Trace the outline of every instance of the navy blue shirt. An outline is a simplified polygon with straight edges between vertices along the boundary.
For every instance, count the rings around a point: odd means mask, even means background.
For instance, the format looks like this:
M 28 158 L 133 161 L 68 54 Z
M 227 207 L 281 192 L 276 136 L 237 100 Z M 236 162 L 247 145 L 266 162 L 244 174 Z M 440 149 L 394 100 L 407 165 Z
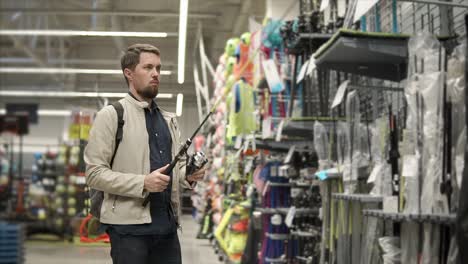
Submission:
M 116 231 L 121 234 L 140 235 L 164 235 L 176 232 L 177 227 L 170 203 L 171 199 L 172 173 L 170 173 L 171 181 L 164 192 L 150 193 L 150 210 L 152 221 L 150 224 L 124 225 L 109 225 Z M 150 170 L 151 172 L 162 167 L 171 162 L 172 156 L 172 141 L 169 129 L 154 99 L 149 107 L 145 109 L 145 114 L 146 126 L 149 138 L 150 160 Z M 131 93 L 129 93 L 133 98 L 137 100 Z

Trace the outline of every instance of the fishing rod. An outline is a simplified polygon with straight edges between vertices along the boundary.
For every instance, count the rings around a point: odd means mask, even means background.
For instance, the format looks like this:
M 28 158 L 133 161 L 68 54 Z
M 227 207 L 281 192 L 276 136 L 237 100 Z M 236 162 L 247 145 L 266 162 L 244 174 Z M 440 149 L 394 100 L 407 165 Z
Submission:
M 183 146 L 181 146 L 177 154 L 171 162 L 169 166 L 164 170 L 163 174 L 167 175 L 170 174 L 178 162 L 186 155 L 188 150 L 193 142 L 194 138 L 210 117 L 214 112 L 219 103 L 221 102 L 222 98 L 220 98 L 214 105 L 210 111 L 205 117 L 204 119 L 191 136 L 192 137 L 188 138 Z M 187 167 L 187 176 L 198 170 L 202 168 L 208 161 L 205 156 L 203 152 L 199 151 L 190 157 Z M 142 205 L 144 208 L 148 204 L 150 200 L 149 193 L 145 198 L 145 199 Z

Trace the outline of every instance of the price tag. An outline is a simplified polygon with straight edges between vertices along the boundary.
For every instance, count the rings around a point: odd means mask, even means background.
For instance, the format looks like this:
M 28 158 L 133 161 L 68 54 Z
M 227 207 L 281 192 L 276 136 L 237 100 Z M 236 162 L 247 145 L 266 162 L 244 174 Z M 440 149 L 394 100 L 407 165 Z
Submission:
M 271 124 L 272 120 L 270 116 L 264 119 L 263 118 L 262 125 L 262 139 L 265 139 L 270 137 L 272 133 L 271 128 Z
M 249 139 L 246 138 L 244 141 L 243 148 L 243 152 L 246 153 L 248 149 L 249 145 Z
M 353 22 L 356 22 L 372 8 L 379 0 L 359 0 L 356 5 L 355 10 Z
M 220 156 L 219 158 L 214 158 L 213 161 L 213 167 L 217 168 L 221 168 L 222 166 L 223 160 Z
M 271 92 L 274 93 L 278 93 L 283 91 L 284 90 L 284 86 L 279 74 L 275 63 L 273 59 L 263 61 L 262 65 L 264 70 L 265 76 Z
M 282 120 L 279 124 L 277 130 L 277 132 L 275 140 L 277 142 L 281 141 L 281 138 L 284 124 L 284 120 Z
M 322 0 L 321 3 L 320 8 L 320 12 L 323 12 L 329 5 L 329 0 Z
M 458 155 L 460 156 L 456 156 L 455 162 L 456 174 L 456 178 L 458 186 L 461 186 L 462 182 L 463 173 L 464 167 L 464 156 L 462 155 Z
M 244 174 L 245 174 L 249 173 L 252 169 L 253 165 L 253 160 L 251 159 L 249 159 L 246 164 L 245 168 L 244 169 Z
M 76 176 L 75 181 L 76 184 L 85 185 L 86 183 L 86 178 L 83 176 Z
M 281 225 L 282 221 L 282 219 L 281 215 L 277 214 L 273 215 L 271 218 L 271 222 L 272 224 L 277 226 Z
M 331 108 L 334 108 L 340 104 L 343 100 L 345 92 L 350 81 L 348 80 L 347 80 L 342 83 L 341 84 L 338 89 L 335 95 Z
M 303 191 L 301 188 L 291 188 L 290 194 L 291 192 L 291 198 L 295 198 L 299 196 Z
M 312 54 L 309 60 L 309 63 L 307 71 L 307 75 L 310 76 L 311 76 L 312 73 L 315 68 L 316 68 L 315 59 Z
M 207 139 L 205 145 L 208 149 L 208 146 L 211 146 L 212 138 L 212 134 L 210 134 L 212 133 L 208 134 Z
M 289 177 L 289 170 L 290 166 L 288 165 L 283 165 L 279 167 L 279 177 Z
M 278 166 L 274 165 L 273 164 L 270 168 L 270 176 L 273 177 L 277 177 L 278 175 Z
M 242 149 L 240 149 L 236 152 L 235 157 L 236 159 L 239 158 L 242 152 Z
M 302 66 L 300 71 L 297 77 L 296 83 L 298 84 L 304 79 L 305 75 L 306 72 L 309 64 L 309 60 L 307 60 Z
M 236 138 L 235 144 L 234 147 L 236 149 L 240 149 L 242 144 L 242 135 L 238 135 Z
M 262 192 L 262 196 L 265 196 L 269 188 L 270 184 L 269 180 L 265 185 Z
M 376 179 L 378 174 L 381 174 L 382 166 L 382 164 L 378 163 L 380 164 L 376 164 L 373 169 L 367 181 L 367 183 L 371 183 L 375 182 Z
M 352 173 L 351 170 L 351 164 L 347 163 L 345 164 L 343 164 L 343 170 L 342 168 L 343 172 L 342 170 L 343 176 L 343 181 L 346 182 L 350 181 L 352 176 L 351 173 Z
M 254 191 L 254 187 L 253 185 L 249 185 L 247 189 L 246 194 L 247 197 L 251 197 Z
M 289 149 L 289 150 L 284 160 L 285 165 L 286 164 L 289 164 L 291 162 L 293 155 L 295 151 L 296 145 L 292 145 Z
M 336 2 L 337 12 L 338 17 L 344 17 L 346 13 L 347 7 L 347 1 L 345 0 L 339 0 Z
M 285 224 L 289 227 L 291 227 L 293 223 L 294 218 L 296 213 L 296 209 L 295 206 L 294 206 L 290 207 L 290 208 L 288 212 L 285 220 Z
M 403 165 L 402 176 L 405 177 L 416 177 L 418 172 L 418 168 L 419 166 L 417 157 L 414 155 L 404 155 L 403 158 Z
M 383 197 L 383 210 L 384 212 L 388 212 L 397 213 L 398 211 L 398 197 L 396 196 L 385 196 L 387 197 Z
M 252 139 L 252 149 L 255 153 L 256 149 L 256 140 L 254 136 Z

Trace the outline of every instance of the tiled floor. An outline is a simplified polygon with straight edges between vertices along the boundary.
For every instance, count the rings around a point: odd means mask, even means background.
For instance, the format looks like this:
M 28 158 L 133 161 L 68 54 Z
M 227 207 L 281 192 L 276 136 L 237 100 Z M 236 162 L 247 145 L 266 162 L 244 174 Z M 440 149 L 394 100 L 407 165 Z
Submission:
M 38 242 L 34 241 L 26 243 L 26 264 L 112 264 L 109 254 L 110 246 L 79 246 L 60 242 Z M 183 264 L 219 264 L 211 246 L 209 244 L 208 240 L 199 240 L 195 239 L 198 226 L 189 215 L 183 215 L 183 232 L 178 234 L 181 241 Z

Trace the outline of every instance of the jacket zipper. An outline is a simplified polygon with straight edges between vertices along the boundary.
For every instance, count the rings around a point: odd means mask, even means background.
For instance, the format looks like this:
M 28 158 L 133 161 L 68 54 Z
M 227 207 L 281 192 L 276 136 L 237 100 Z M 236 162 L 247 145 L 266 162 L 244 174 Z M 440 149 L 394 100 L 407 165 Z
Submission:
M 113 202 L 112 209 L 113 213 L 115 210 L 115 206 L 117 198 L 117 195 L 116 195 Z
M 174 120 L 174 118 L 171 118 L 171 121 L 175 129 L 176 130 L 177 130 L 177 126 Z
M 169 201 L 170 209 L 176 223 L 177 228 L 180 229 L 181 233 L 183 232 L 182 227 L 177 219 L 177 217 L 171 201 Z M 177 136 L 175 134 L 178 129 L 174 118 L 171 118 L 171 122 L 173 126 L 174 129 L 173 129 L 172 133 L 175 139 Z M 176 146 L 175 151 L 177 151 L 177 147 Z
M 173 216 L 176 223 L 177 228 L 181 230 L 182 233 L 182 227 L 179 223 L 175 214 L 175 212 L 172 205 L 172 202 L 169 202 L 170 207 L 169 208 L 171 212 L 172 216 Z

